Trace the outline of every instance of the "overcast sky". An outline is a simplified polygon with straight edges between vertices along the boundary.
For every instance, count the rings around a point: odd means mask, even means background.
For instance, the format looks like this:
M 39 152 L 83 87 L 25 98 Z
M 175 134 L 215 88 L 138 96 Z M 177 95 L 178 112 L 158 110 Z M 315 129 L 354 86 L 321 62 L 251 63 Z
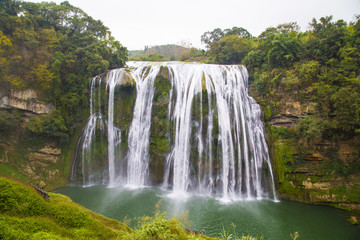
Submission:
M 95 19 L 100 19 L 110 30 L 115 38 L 130 50 L 143 49 L 145 45 L 175 44 L 184 41 L 190 42 L 194 47 L 203 48 L 200 39 L 203 33 L 217 28 L 226 29 L 234 26 L 246 28 L 252 35 L 257 36 L 268 27 L 290 22 L 297 22 L 301 27 L 301 31 L 306 31 L 313 17 L 317 19 L 326 16 L 333 15 L 335 20 L 342 19 L 348 22 L 355 21 L 355 15 L 360 14 L 360 0 L 245 0 L 159 0 L 69 0 L 70 4 L 80 8 Z M 65 0 L 52 0 L 58 4 Z M 28 0 L 32 2 L 43 2 L 40 0 Z

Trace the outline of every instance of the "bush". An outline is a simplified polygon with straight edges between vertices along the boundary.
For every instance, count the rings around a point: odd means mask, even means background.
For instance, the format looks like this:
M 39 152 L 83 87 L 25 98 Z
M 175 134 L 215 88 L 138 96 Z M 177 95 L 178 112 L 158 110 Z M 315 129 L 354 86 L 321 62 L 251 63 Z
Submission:
M 154 218 L 148 217 L 141 218 L 139 229 L 130 234 L 124 236 L 124 239 L 134 239 L 138 240 L 157 239 L 172 239 L 176 240 L 185 239 L 189 239 L 189 237 L 182 228 L 181 223 L 175 219 L 168 219 L 165 213 L 157 214 Z
M 17 114 L 19 113 L 15 111 L 9 112 L 11 111 L 0 111 L 0 131 L 4 131 L 11 130 L 18 127 L 21 124 L 22 120 L 20 114 Z
M 64 119 L 58 110 L 54 110 L 48 115 L 43 115 L 35 117 L 29 120 L 27 124 L 27 129 L 31 132 L 39 135 L 43 135 L 53 137 L 58 139 L 63 142 L 65 142 L 68 138 L 68 130 Z
M 334 112 L 336 116 L 335 118 L 338 128 L 342 130 L 345 134 L 352 135 L 355 133 L 356 129 L 360 127 L 360 88 L 356 86 L 346 86 L 333 95 L 331 99 L 333 103 L 335 110 Z
M 323 120 L 317 117 L 311 116 L 307 116 L 302 119 L 299 122 L 295 129 L 297 134 L 300 138 L 302 138 L 307 141 L 311 139 L 317 141 L 322 139 L 327 123 L 328 122 Z
M 52 210 L 52 214 L 59 222 L 61 225 L 74 228 L 78 228 L 82 227 L 90 222 L 89 215 L 85 210 L 81 210 L 78 206 L 73 206 L 70 204 L 63 203 L 63 204 L 56 206 L 56 208 Z

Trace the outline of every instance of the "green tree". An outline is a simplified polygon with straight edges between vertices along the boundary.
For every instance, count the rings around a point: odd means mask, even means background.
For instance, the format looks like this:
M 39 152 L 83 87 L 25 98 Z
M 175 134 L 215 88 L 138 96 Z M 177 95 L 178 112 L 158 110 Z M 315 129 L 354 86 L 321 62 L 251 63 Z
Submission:
M 212 31 L 205 32 L 201 37 L 201 42 L 207 46 L 209 47 L 211 43 L 218 41 L 225 36 L 225 33 L 219 28 L 217 28 Z
M 236 35 L 231 35 L 225 37 L 218 41 L 211 43 L 209 53 L 216 63 L 221 63 L 230 64 L 241 63 L 245 57 L 250 51 L 252 47 L 252 42 L 245 38 L 240 37 Z
M 66 127 L 66 123 L 60 112 L 56 110 L 53 110 L 48 116 L 46 115 L 41 115 L 30 119 L 27 125 L 28 130 L 29 130 L 33 133 L 40 135 L 48 136 L 53 137 L 63 142 L 67 140 L 68 136 L 68 128 Z
M 360 128 L 360 85 L 350 85 L 340 89 L 339 91 L 332 96 L 331 100 L 333 101 L 335 118 L 336 123 L 338 128 L 342 130 L 345 134 L 353 135 L 356 130 Z
M 306 117 L 300 120 L 298 125 L 296 127 L 296 133 L 303 139 L 307 141 L 311 140 L 314 141 L 318 141 L 322 139 L 323 138 L 323 134 L 325 130 L 326 126 L 327 123 L 322 120 L 321 118 L 314 116 L 306 116 Z
M 37 121 L 43 125 L 50 126 L 48 130 L 37 127 L 28 129 L 55 137 L 56 132 L 64 133 L 63 128 L 56 129 L 59 124 L 50 124 L 51 119 L 63 119 L 64 126 L 69 130 L 74 123 L 82 121 L 85 117 L 87 106 L 87 89 L 88 79 L 105 71 L 109 68 L 115 68 L 124 66 L 128 55 L 127 49 L 114 39 L 109 30 L 101 21 L 93 19 L 82 10 L 73 6 L 67 0 L 59 5 L 53 2 L 34 3 L 14 0 L 2 0 L 0 4 L 0 85 L 19 90 L 30 88 L 35 88 L 44 101 L 53 103 L 57 109 L 56 116 L 52 115 L 48 121 L 39 117 Z
M 216 42 L 221 40 L 222 38 L 230 36 L 237 36 L 243 38 L 249 39 L 252 37 L 250 33 L 245 29 L 241 27 L 234 27 L 230 29 L 225 29 L 223 30 L 219 28 L 217 28 L 212 31 L 205 32 L 201 37 L 201 42 L 206 45 L 207 48 L 210 48 L 212 44 Z
M 310 24 L 311 28 L 314 30 L 310 33 L 314 35 L 314 38 L 310 38 L 308 42 L 307 42 L 309 50 L 307 54 L 324 63 L 328 63 L 329 60 L 338 58 L 338 53 L 340 49 L 344 44 L 344 40 L 346 27 L 347 24 L 342 20 L 338 20 L 337 22 L 332 22 L 333 16 L 321 17 L 319 22 L 314 18 Z
M 299 53 L 300 45 L 298 35 L 299 34 L 292 32 L 289 33 L 276 35 L 270 44 L 270 49 L 267 54 L 267 59 L 270 66 L 275 67 L 290 67 L 293 63 L 299 59 Z

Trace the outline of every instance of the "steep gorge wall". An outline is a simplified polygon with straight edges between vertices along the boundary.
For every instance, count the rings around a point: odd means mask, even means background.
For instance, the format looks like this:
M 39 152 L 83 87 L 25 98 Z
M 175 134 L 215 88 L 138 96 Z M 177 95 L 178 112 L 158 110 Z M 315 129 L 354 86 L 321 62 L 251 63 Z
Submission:
M 300 119 L 313 113 L 315 102 L 297 99 L 297 95 L 279 91 L 270 104 L 258 96 L 258 102 L 262 103 L 267 127 L 268 143 L 271 150 L 273 165 L 276 172 L 276 178 L 278 193 L 281 198 L 302 202 L 327 204 L 349 209 L 360 211 L 360 176 L 358 172 L 360 155 L 360 135 L 356 136 L 350 139 L 324 139 L 318 140 L 312 139 L 304 140 L 294 134 L 294 130 Z M 38 100 L 35 91 L 30 90 L 23 92 L 12 92 L 1 93 L 0 97 L 1 111 L 12 111 L 16 108 L 25 121 L 13 132 L 1 132 L 0 137 L 0 165 L 3 173 L 49 188 L 65 184 L 69 177 L 71 160 L 75 154 L 76 143 L 78 135 L 74 136 L 68 146 L 62 147 L 57 143 L 50 140 L 32 136 L 27 133 L 24 123 L 30 118 L 39 114 L 48 114 L 54 107 Z M 152 183 L 159 183 L 163 180 L 162 172 L 167 155 L 171 147 L 171 136 L 173 129 L 167 117 L 167 109 L 169 102 L 169 97 L 168 93 L 172 86 L 168 78 L 168 69 L 163 67 L 154 84 L 156 90 L 154 94 L 149 152 L 151 160 L 149 168 Z M 115 101 L 116 113 L 114 125 L 122 130 L 122 135 L 127 136 L 131 122 L 136 95 L 136 89 L 131 79 L 127 79 L 117 90 Z M 207 94 L 203 92 L 201 100 L 199 94 L 194 101 L 194 105 L 202 100 L 203 116 L 207 114 Z M 99 161 L 107 158 L 106 148 L 98 147 L 103 151 L 97 151 L 97 158 L 102 166 L 106 164 Z M 198 107 L 193 107 L 192 117 L 194 122 L 199 121 L 200 115 Z M 123 137 L 120 147 L 124 153 L 127 149 L 127 138 Z M 197 152 L 194 148 L 191 159 L 198 159 Z M 101 108 L 107 109 L 106 100 Z M 257 95 L 253 90 L 252 95 Z M 215 126 L 214 132 L 218 131 Z
M 5 175 L 25 181 L 47 189 L 51 189 L 66 184 L 69 172 L 70 151 L 72 151 L 70 144 L 77 144 L 72 138 L 67 146 L 61 145 L 56 141 L 29 133 L 26 128 L 26 123 L 32 118 L 42 114 L 48 115 L 55 107 L 40 100 L 35 90 L 29 89 L 22 91 L 17 91 L 13 90 L 7 91 L 0 91 L 0 113 L 7 113 L 17 117 L 17 121 L 13 127 L 6 129 L 0 129 L 0 174 Z M 8 115 L 1 115 L 3 117 Z
M 299 100 L 298 95 L 293 92 L 279 91 L 274 93 L 272 99 L 265 99 L 258 96 L 258 101 L 262 103 L 263 108 L 265 115 L 269 147 L 270 147 L 274 166 L 276 173 L 278 193 L 281 198 L 301 202 L 330 205 L 341 208 L 353 210 L 360 213 L 360 135 L 345 139 L 328 139 L 324 138 L 304 139 L 300 137 L 296 134 L 296 129 L 301 118 L 314 114 L 315 102 L 302 99 Z M 253 88 L 252 94 L 257 95 Z

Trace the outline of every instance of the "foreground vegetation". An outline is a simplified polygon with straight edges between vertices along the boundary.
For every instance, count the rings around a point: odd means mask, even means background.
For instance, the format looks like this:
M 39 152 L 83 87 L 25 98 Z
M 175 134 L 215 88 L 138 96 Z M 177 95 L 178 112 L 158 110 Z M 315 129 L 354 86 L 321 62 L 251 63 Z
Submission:
M 127 225 L 116 220 L 110 219 L 86 209 L 83 207 L 73 202 L 67 197 L 61 194 L 49 193 L 49 200 L 46 200 L 32 187 L 11 179 L 0 177 L 0 239 L 37 239 L 48 240 L 61 239 L 128 239 L 128 240 L 169 239 L 179 240 L 184 239 L 216 239 L 185 231 L 185 225 L 175 219 L 168 219 L 164 213 L 157 212 L 154 217 L 145 217 L 140 219 L 138 227 L 134 230 L 129 228 Z M 256 238 L 235 236 L 237 237 L 231 239 L 239 239 L 256 240 Z M 230 239 L 231 235 L 220 235 L 226 239 Z

